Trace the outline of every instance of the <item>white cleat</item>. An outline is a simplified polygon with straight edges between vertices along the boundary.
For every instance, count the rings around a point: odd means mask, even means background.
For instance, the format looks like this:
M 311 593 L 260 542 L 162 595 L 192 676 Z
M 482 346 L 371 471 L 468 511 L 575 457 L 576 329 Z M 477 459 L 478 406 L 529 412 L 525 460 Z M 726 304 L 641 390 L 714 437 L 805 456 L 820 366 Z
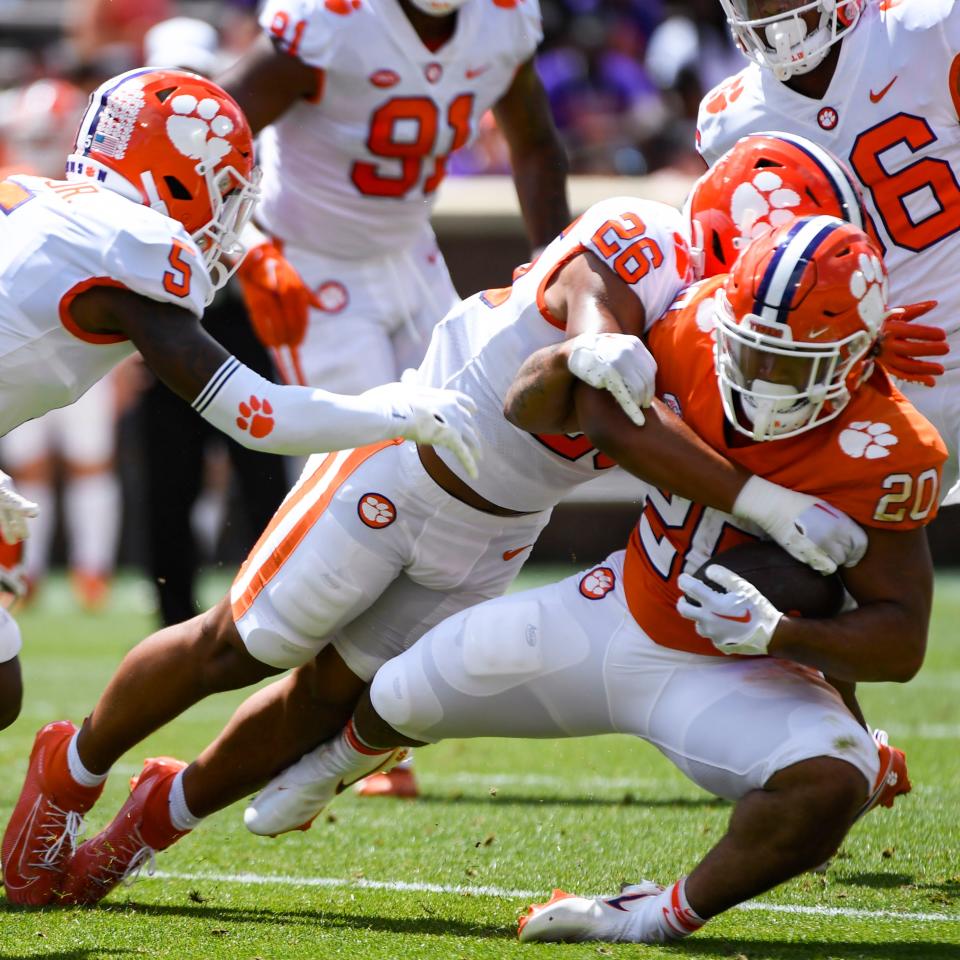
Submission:
M 403 747 L 385 755 L 381 754 L 370 757 L 370 765 L 361 770 L 353 769 L 345 783 L 341 773 L 331 772 L 330 744 L 323 744 L 275 777 L 253 799 L 244 811 L 244 825 L 254 834 L 273 837 L 292 830 L 307 830 L 334 798 L 357 781 L 381 769 L 388 768 L 403 758 L 407 751 Z
M 521 942 L 549 942 L 599 940 L 613 942 L 626 939 L 633 906 L 650 896 L 656 896 L 664 890 L 661 886 L 650 881 L 643 881 L 639 884 L 625 885 L 618 896 L 610 897 L 579 897 L 555 888 L 549 902 L 531 905 L 519 920 L 518 937 Z

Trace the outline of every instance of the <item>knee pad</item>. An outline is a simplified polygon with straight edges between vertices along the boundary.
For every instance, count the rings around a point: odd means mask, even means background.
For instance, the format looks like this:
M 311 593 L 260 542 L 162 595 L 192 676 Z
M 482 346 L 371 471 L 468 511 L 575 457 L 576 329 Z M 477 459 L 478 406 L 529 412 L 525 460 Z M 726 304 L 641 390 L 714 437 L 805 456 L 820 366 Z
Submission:
M 411 651 L 384 664 L 378 671 L 371 684 L 370 693 L 371 702 L 378 715 L 396 731 L 409 739 L 426 742 L 434 742 L 437 738 L 427 733 L 443 718 L 443 709 L 419 663 L 419 659 Z
M 296 668 L 310 661 L 318 651 L 314 646 L 306 647 L 291 640 L 281 631 L 270 626 L 253 624 L 248 626 L 238 621 L 237 626 L 247 651 L 253 658 L 269 666 L 283 670 Z
M 4 609 L 0 607 L 0 664 L 13 659 L 18 655 L 22 647 L 22 641 L 19 626 L 11 615 Z

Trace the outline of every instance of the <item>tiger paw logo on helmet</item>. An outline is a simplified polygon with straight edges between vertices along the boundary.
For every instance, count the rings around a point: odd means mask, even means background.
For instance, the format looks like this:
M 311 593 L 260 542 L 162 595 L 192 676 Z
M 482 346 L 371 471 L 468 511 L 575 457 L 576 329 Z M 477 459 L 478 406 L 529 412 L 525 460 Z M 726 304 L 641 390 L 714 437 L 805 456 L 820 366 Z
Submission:
M 893 433 L 889 424 L 882 422 L 858 421 L 852 423 L 839 434 L 839 444 L 844 453 L 855 459 L 877 459 L 889 456 L 889 448 L 896 445 L 899 441 L 897 436 Z
M 220 104 L 213 98 L 198 99 L 191 94 L 180 94 L 171 99 L 170 104 L 173 114 L 166 119 L 166 132 L 176 149 L 184 156 L 205 162 L 214 167 L 231 151 L 231 145 L 226 138 L 234 131 L 234 123 L 230 118 L 220 113 Z
M 796 216 L 796 211 L 802 200 L 798 192 L 784 183 L 782 176 L 773 169 L 758 170 L 751 181 L 740 183 L 733 191 L 730 201 L 731 217 L 741 236 L 734 238 L 734 246 L 739 249 L 757 237 L 788 222 Z
M 876 334 L 887 315 L 888 279 L 879 257 L 862 253 L 859 256 L 859 270 L 852 273 L 850 280 L 851 293 L 858 299 L 858 315 L 871 332 Z

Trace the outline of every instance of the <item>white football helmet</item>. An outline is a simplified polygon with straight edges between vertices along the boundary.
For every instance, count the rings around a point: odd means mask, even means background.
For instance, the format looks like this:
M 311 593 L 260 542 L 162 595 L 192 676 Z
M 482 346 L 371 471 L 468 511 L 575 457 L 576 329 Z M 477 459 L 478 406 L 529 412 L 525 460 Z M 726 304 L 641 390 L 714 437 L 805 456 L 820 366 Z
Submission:
M 762 66 L 771 69 L 780 82 L 812 70 L 822 62 L 833 45 L 855 26 L 865 5 L 864 0 L 770 0 L 720 0 L 734 38 L 746 56 Z M 810 27 L 811 14 L 817 17 L 817 25 Z

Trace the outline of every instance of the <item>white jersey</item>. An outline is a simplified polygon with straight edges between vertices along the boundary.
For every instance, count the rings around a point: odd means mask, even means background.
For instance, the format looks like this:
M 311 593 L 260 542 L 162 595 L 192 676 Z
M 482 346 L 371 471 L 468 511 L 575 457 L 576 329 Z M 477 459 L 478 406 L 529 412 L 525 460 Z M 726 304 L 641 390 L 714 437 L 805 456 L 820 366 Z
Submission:
M 688 280 L 689 260 L 682 215 L 675 209 L 658 202 L 618 196 L 594 205 L 545 249 L 539 258 L 510 287 L 478 293 L 454 308 L 434 330 L 427 354 L 419 369 L 419 383 L 462 390 L 478 404 L 475 425 L 483 443 L 479 478 L 469 480 L 455 458 L 438 449 L 446 464 L 477 492 L 499 506 L 521 511 L 538 511 L 552 508 L 569 490 L 615 464 L 581 435 L 531 435 L 511 425 L 502 414 L 505 398 L 520 366 L 535 351 L 565 339 L 564 326 L 548 311 L 543 294 L 557 271 L 572 257 L 588 249 L 628 283 L 644 307 L 648 325 L 657 320 Z
M 257 216 L 262 225 L 282 240 L 313 251 L 343 259 L 370 259 L 408 247 L 417 240 L 429 218 L 449 153 L 474 139 L 482 115 L 504 95 L 520 65 L 531 58 L 542 36 L 538 0 L 468 0 L 458 12 L 454 36 L 435 52 L 423 44 L 396 0 L 267 0 L 259 20 L 269 35 L 285 49 L 319 72 L 316 102 L 301 101 L 261 133 L 259 142 L 264 192 Z
M 0 182 L 0 435 L 46 411 L 72 403 L 135 348 L 121 335 L 92 335 L 78 328 L 71 314 L 71 303 L 78 294 L 96 285 L 121 287 L 155 300 L 172 302 L 201 317 L 211 283 L 197 247 L 180 223 L 92 183 L 78 183 L 17 175 Z
M 867 206 L 890 273 L 892 304 L 934 299 L 940 304 L 921 321 L 955 329 L 960 305 L 960 291 L 948 266 L 960 261 L 960 141 L 958 75 L 960 68 L 960 5 L 954 0 L 891 0 L 868 4 L 857 26 L 842 40 L 838 63 L 827 93 L 820 100 L 803 96 L 775 79 L 772 71 L 751 65 L 710 92 L 701 103 L 698 121 L 698 149 L 710 165 L 744 135 L 764 131 L 783 131 L 808 137 L 846 161 L 862 185 Z M 960 335 L 951 338 L 953 366 L 960 362 Z

